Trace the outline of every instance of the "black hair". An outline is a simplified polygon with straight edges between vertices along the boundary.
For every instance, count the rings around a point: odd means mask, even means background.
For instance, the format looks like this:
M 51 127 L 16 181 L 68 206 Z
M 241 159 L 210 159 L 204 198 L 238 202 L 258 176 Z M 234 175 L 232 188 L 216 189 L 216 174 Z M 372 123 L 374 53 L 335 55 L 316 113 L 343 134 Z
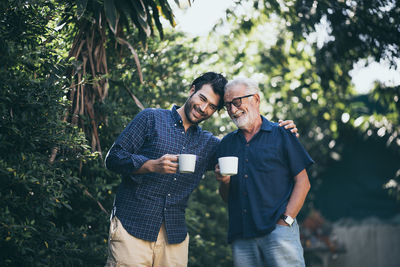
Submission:
M 201 89 L 203 85 L 209 84 L 212 88 L 214 92 L 220 96 L 220 98 L 217 109 L 219 110 L 223 107 L 224 99 L 224 88 L 228 81 L 226 79 L 222 74 L 220 74 L 213 72 L 206 72 L 192 82 L 191 88 L 194 86 L 196 92 Z

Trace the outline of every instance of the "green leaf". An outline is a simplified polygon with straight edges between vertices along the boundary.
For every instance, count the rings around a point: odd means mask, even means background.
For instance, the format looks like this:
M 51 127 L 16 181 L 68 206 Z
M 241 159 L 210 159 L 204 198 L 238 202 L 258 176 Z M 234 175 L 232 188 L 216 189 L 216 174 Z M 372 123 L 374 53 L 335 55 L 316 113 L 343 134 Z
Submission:
M 150 27 L 147 22 L 147 14 L 143 3 L 142 0 L 136 1 L 138 0 L 131 0 L 132 5 L 136 12 L 137 17 L 136 15 L 137 21 L 138 21 L 140 26 L 146 34 L 147 37 L 150 36 L 151 31 Z
M 164 37 L 162 25 L 160 21 L 160 15 L 158 11 L 157 7 L 153 1 L 150 1 L 150 5 L 153 12 L 152 11 L 155 24 L 159 32 L 161 39 L 165 38 Z
M 134 8 L 138 14 L 139 16 L 146 17 L 146 14 L 143 2 L 141 0 L 137 1 L 139 0 L 131 0 L 131 2 Z
M 188 8 L 186 7 L 191 6 L 191 1 L 189 0 L 187 0 L 188 5 L 184 4 L 184 1 L 182 0 L 175 0 L 175 2 L 179 8 Z
M 104 8 L 107 20 L 108 20 L 110 28 L 115 35 L 117 26 L 118 15 L 114 2 L 114 0 L 105 0 L 104 3 Z
M 162 14 L 174 27 L 175 25 L 175 21 L 173 17 L 173 13 L 171 8 L 168 2 L 169 1 L 161 1 L 159 4 L 161 8 Z

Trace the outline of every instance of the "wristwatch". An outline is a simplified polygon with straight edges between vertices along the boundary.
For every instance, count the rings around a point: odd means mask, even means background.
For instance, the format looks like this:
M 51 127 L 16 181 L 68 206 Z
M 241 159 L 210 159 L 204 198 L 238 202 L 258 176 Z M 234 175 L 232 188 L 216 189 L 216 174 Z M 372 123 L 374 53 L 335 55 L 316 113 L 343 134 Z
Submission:
M 282 213 L 281 218 L 282 220 L 290 226 L 292 226 L 294 222 L 294 220 L 291 216 L 283 214 Z

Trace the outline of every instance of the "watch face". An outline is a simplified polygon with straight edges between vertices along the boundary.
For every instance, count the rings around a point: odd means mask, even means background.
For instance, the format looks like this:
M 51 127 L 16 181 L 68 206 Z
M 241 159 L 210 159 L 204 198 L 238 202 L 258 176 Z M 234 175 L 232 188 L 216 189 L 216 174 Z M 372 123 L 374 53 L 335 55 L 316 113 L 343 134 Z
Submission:
M 294 224 L 293 223 L 293 220 L 287 219 L 284 221 L 290 225 Z
M 282 218 L 285 222 L 286 223 L 291 226 L 293 224 L 294 220 L 294 219 L 289 216 L 285 215 L 282 215 Z

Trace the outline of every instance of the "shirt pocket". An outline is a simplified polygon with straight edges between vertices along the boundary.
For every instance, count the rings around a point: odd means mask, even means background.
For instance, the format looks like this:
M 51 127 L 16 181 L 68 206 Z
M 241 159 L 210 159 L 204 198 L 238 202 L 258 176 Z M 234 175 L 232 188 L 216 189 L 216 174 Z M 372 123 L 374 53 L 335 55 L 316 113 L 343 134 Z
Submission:
M 278 148 L 276 145 L 270 144 L 262 144 L 264 145 L 259 145 L 257 149 L 256 148 L 252 154 L 253 166 L 259 171 L 266 172 L 270 172 L 274 170 L 274 167 L 279 160 L 278 157 Z

